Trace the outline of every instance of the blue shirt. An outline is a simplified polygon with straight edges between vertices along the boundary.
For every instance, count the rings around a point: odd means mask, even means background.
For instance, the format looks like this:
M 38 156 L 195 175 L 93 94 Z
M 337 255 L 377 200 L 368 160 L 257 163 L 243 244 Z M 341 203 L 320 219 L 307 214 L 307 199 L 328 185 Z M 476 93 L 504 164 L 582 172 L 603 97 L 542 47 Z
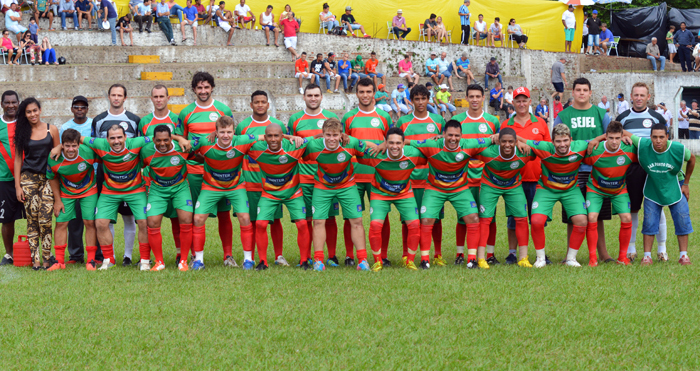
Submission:
M 548 107 L 546 106 L 538 105 L 536 108 L 536 114 L 538 117 L 542 117 L 538 115 L 540 114 L 542 114 L 543 117 L 548 111 Z
M 350 74 L 351 65 L 350 61 L 346 61 L 340 60 L 342 61 L 339 61 L 337 66 L 338 68 L 338 73 L 341 74 Z
M 86 122 L 82 124 L 78 124 L 72 119 L 63 124 L 60 128 L 59 133 L 59 139 L 65 130 L 69 129 L 73 129 L 78 131 L 82 136 L 89 137 L 92 135 L 92 124 L 93 120 L 91 118 L 87 118 Z
M 405 92 L 399 92 L 398 89 L 396 89 L 391 93 L 392 99 L 396 99 L 397 103 L 401 104 L 405 104 L 404 100 L 405 98 Z
M 183 12 L 186 16 L 188 20 L 193 21 L 195 21 L 197 18 L 198 14 L 197 9 L 193 6 L 189 6 L 191 7 L 185 7 L 183 11 Z
M 151 7 L 149 6 L 144 5 L 143 1 L 142 3 L 138 4 L 137 8 L 140 15 L 142 15 L 142 16 L 149 12 L 151 12 Z
M 159 3 L 158 2 L 156 10 L 159 14 L 163 13 L 167 13 L 169 14 L 170 9 L 168 4 L 166 3 L 163 4 Z
M 107 18 L 110 19 L 117 18 L 117 14 L 114 8 L 111 3 L 107 0 L 101 0 L 100 5 L 101 9 L 107 9 Z
M 36 35 L 38 31 L 38 25 L 36 23 L 32 24 L 30 23 L 28 28 L 29 30 L 31 35 Z
M 462 68 L 466 69 L 468 68 L 470 63 L 469 59 L 463 60 L 461 59 L 463 58 L 459 58 L 455 61 L 455 65 Z
M 470 25 L 470 12 L 467 6 L 466 5 L 462 5 L 459 9 L 458 13 L 467 14 L 469 15 L 465 16 L 460 16 L 460 22 L 462 26 L 469 25 Z
M 88 11 L 90 8 L 90 2 L 87 0 L 83 0 L 85 1 L 78 0 L 75 4 L 76 8 L 82 11 Z
M 608 39 L 608 42 L 614 41 L 614 37 L 612 33 L 609 29 L 604 30 L 606 31 L 601 31 L 599 38 L 601 42 L 603 40 Z
M 428 70 L 429 65 L 432 68 L 436 67 L 438 64 L 438 58 L 433 59 L 429 58 L 426 62 L 426 70 L 425 68 L 426 74 L 432 72 Z
M 75 10 L 75 5 L 72 0 L 63 1 L 63 0 L 59 3 L 59 12 Z
M 681 30 L 677 30 L 673 38 L 675 43 L 683 46 L 688 45 L 694 45 L 694 36 L 693 34 L 690 30 L 686 29 L 685 31 Z
M 490 101 L 496 100 L 500 100 L 501 97 L 503 93 L 503 89 L 500 90 L 500 91 L 495 88 L 492 88 L 490 92 Z M 492 96 L 496 94 L 498 94 L 496 98 L 495 98 Z

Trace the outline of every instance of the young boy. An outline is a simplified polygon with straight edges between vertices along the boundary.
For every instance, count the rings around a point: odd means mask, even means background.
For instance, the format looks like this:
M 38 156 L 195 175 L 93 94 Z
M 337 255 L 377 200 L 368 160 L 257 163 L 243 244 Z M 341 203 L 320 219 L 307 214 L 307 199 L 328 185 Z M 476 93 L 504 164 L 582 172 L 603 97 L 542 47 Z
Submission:
M 436 98 L 440 108 L 442 114 L 444 119 L 447 120 L 446 114 L 448 110 L 451 118 L 456 110 L 455 106 L 451 102 L 451 93 L 448 92 L 448 86 L 444 84 L 439 85 L 440 91 L 436 93 Z

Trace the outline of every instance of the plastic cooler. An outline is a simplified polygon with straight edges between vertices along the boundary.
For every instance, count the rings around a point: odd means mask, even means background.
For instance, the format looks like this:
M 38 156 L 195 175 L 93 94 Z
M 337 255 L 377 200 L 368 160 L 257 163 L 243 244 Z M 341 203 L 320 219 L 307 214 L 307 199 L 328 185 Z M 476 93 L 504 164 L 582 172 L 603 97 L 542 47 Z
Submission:
M 30 250 L 26 234 L 18 236 L 18 241 L 13 244 L 13 265 L 19 267 L 32 265 Z

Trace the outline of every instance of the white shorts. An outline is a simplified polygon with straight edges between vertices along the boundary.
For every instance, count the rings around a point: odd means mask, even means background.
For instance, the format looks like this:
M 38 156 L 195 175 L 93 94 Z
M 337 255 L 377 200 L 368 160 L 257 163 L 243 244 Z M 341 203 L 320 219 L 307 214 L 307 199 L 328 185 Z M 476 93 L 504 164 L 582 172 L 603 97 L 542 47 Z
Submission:
M 677 53 L 677 50 L 675 44 L 668 44 L 668 49 L 669 53 Z
M 219 21 L 219 27 L 223 29 L 224 31 L 228 33 L 231 29 L 231 24 L 230 26 L 229 22 L 223 21 Z
M 303 72 L 305 73 L 297 73 L 295 74 L 295 78 L 300 78 L 298 77 L 303 76 L 304 79 L 310 79 L 310 80 L 314 78 L 314 74 L 310 73 L 309 73 Z
M 414 72 L 411 76 L 411 74 L 407 72 L 403 73 L 400 73 L 399 76 L 403 78 L 410 75 L 411 77 L 415 77 L 419 76 L 415 73 Z
M 7 30 L 16 34 L 26 32 L 28 29 L 25 27 L 19 24 L 15 25 L 6 27 Z
M 297 38 L 296 36 L 294 37 L 285 37 L 284 40 L 285 48 L 292 48 L 296 49 L 297 47 Z

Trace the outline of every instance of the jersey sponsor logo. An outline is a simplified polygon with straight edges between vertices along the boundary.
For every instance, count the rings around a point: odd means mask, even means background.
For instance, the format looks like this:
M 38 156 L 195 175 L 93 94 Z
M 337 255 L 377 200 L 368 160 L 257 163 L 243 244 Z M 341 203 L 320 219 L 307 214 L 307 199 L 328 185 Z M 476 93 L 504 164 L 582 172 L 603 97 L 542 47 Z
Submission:
M 199 137 L 195 137 L 197 136 L 193 137 L 192 142 L 192 146 L 197 146 L 199 142 Z
M 534 209 L 538 208 L 539 205 L 538 202 L 537 203 L 536 201 L 532 203 L 532 209 Z
M 282 164 L 284 164 L 288 162 L 288 158 L 284 155 L 283 155 L 279 157 L 279 162 Z
M 106 172 L 110 179 L 118 183 L 124 183 L 132 180 L 135 179 L 138 174 L 138 170 L 137 172 L 135 168 L 133 170 L 123 174 L 108 173 Z
M 480 124 L 478 128 L 479 132 L 484 133 L 486 133 L 488 129 L 488 128 L 486 124 L 482 123 L 483 124 Z
M 645 128 L 649 128 L 651 127 L 653 123 L 651 119 L 644 119 L 642 124 Z
M 191 206 L 193 205 L 192 200 L 186 200 L 186 206 Z
M 574 162 L 578 159 L 577 155 L 571 155 L 570 157 L 569 155 L 568 161 L 570 162 Z
M 257 136 L 255 136 L 251 134 L 250 135 L 249 133 L 248 138 L 252 140 L 257 138 L 255 137 Z
M 489 180 L 495 185 L 501 187 L 508 187 L 514 184 L 517 180 L 517 176 L 506 180 L 500 179 L 496 177 L 492 174 L 489 174 Z
M 317 126 L 320 130 L 321 129 L 324 123 L 324 120 L 318 120 L 317 122 Z
M 342 162 L 346 160 L 346 157 L 345 153 L 339 153 L 337 156 L 337 161 Z
M 463 160 L 465 156 L 464 153 L 461 152 L 459 153 L 455 156 L 455 158 L 457 161 L 461 161 Z
M 178 165 L 180 162 L 180 158 L 178 157 L 171 157 L 170 162 L 173 165 Z
M 211 112 L 209 115 L 209 120 L 214 121 L 218 120 L 219 114 L 215 112 Z
M 94 144 L 95 138 L 91 138 L 89 141 L 90 144 Z
M 381 123 L 381 121 L 377 118 L 373 118 L 370 122 L 371 126 L 375 127 L 379 127 Z
M 91 180 L 89 177 L 85 177 L 81 183 L 76 183 L 72 182 L 65 178 L 64 179 L 64 183 L 68 186 L 75 189 L 81 189 L 87 185 Z
M 477 140 L 479 144 L 484 144 L 485 142 L 486 141 L 482 138 L 478 138 Z
M 567 185 L 571 183 L 575 180 L 576 176 L 577 175 L 564 175 L 566 176 L 550 174 L 548 177 L 548 180 L 553 183 L 557 183 L 565 185 Z
M 597 180 L 598 184 L 601 188 L 613 190 L 616 190 L 622 187 L 624 183 L 624 179 L 613 180 L 609 179 L 605 179 L 601 177 L 600 176 Z
M 179 183 L 184 180 L 183 179 L 182 174 L 178 174 L 175 178 L 167 180 L 157 177 L 153 177 L 152 180 L 154 183 L 160 185 L 158 186 L 166 187 L 174 185 Z
M 425 214 L 427 212 L 427 208 L 426 206 L 422 206 L 420 212 L 421 210 L 421 214 Z
M 571 127 L 571 129 L 584 128 L 596 128 L 595 118 L 593 117 L 575 117 L 573 118 L 572 118 L 570 123 Z
M 514 162 L 510 164 L 510 168 L 514 170 L 518 168 L 519 167 L 519 163 L 518 162 Z
M 333 204 L 333 209 L 335 210 L 339 210 L 340 208 L 340 206 L 338 202 L 337 202 Z
M 305 214 L 306 212 L 306 207 L 302 207 L 301 212 Z
M 540 141 L 538 140 L 536 140 L 532 143 L 535 145 L 539 145 Z
M 441 182 L 450 183 L 457 181 L 463 177 L 464 171 L 460 171 L 459 173 L 451 174 L 436 173 L 435 176 L 436 179 Z
M 616 161 L 617 164 L 619 165 L 623 165 L 625 162 L 625 158 L 623 156 L 619 156 Z
M 406 187 L 408 183 L 400 184 L 394 184 L 386 182 L 386 180 L 382 180 L 380 183 L 380 187 L 385 190 L 391 193 L 399 193 L 403 191 Z
M 405 169 L 409 166 L 408 161 L 402 161 L 399 165 L 399 166 L 401 169 Z
M 347 171 L 343 171 L 342 173 L 336 176 L 331 176 L 327 174 L 324 175 L 323 178 L 327 183 L 332 184 L 336 184 L 341 182 L 347 179 L 348 177 Z
M 78 165 L 78 170 L 82 172 L 83 171 L 84 171 L 87 167 L 86 163 L 82 162 L 79 164 Z
M 422 144 L 426 143 L 426 140 L 419 140 L 415 143 Z
M 227 182 L 232 180 L 238 177 L 239 170 L 240 168 L 228 173 L 226 173 L 211 171 L 210 175 L 217 181 L 222 182 Z
M 431 133 L 435 132 L 436 128 L 437 127 L 433 124 L 431 123 L 427 125 L 426 130 Z
M 358 212 L 362 212 L 362 207 L 361 205 L 357 205 L 357 210 Z
M 127 154 L 123 156 L 122 161 L 125 162 L 129 161 L 132 157 L 131 154 Z
M 418 209 L 416 206 L 415 210 L 415 214 L 418 215 Z
M 587 209 L 587 205 L 586 202 L 583 202 L 582 204 L 584 209 Z
M 477 203 L 474 201 L 470 201 L 470 207 L 475 208 L 477 208 Z
M 537 135 L 539 132 L 538 128 L 533 128 L 532 131 L 533 134 Z
M 278 187 L 282 186 L 286 184 L 291 180 L 294 175 L 295 174 L 287 174 L 286 176 L 279 178 L 266 177 L 265 180 L 268 183 L 273 185 L 274 186 Z

